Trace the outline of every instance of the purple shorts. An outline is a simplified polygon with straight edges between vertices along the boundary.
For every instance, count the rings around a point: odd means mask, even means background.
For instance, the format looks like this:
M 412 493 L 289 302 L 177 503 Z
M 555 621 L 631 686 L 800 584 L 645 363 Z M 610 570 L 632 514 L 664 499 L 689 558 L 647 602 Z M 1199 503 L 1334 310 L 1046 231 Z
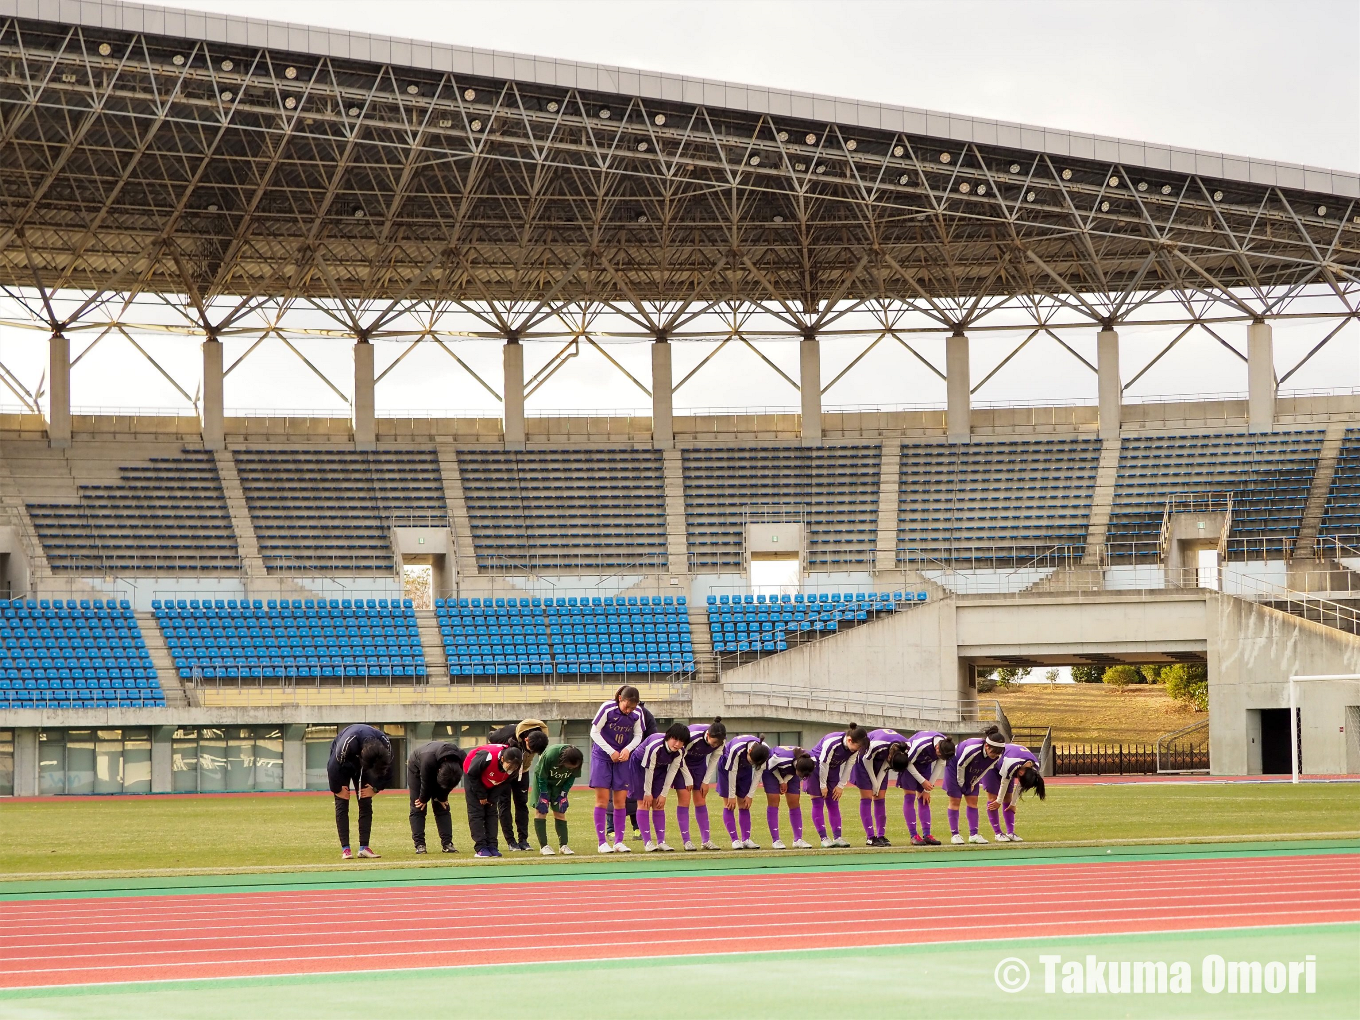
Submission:
M 645 778 L 645 771 L 641 764 L 631 763 L 633 775 L 630 780 L 629 791 L 629 796 L 634 799 L 640 801 L 646 796 L 659 797 L 668 792 L 669 787 L 666 782 L 669 766 L 663 768 L 659 767 L 654 770 L 650 790 L 644 788 Z M 676 779 L 680 780 L 680 775 L 677 771 Z
M 1000 795 L 1000 775 L 996 768 L 991 768 L 986 771 L 981 778 L 980 784 L 982 789 L 989 793 L 995 798 Z
M 707 769 L 707 755 L 697 759 L 688 757 L 684 759 L 681 769 L 677 774 L 675 783 L 676 789 L 686 789 L 699 790 L 703 784 Z M 688 785 L 686 781 L 686 772 L 689 776 Z
M 589 778 L 589 787 L 596 789 L 608 789 L 614 791 L 627 791 L 630 787 L 632 775 L 632 763 L 629 759 L 622 762 L 613 761 L 596 745 L 592 745 Z
M 802 784 L 795 774 L 784 780 L 787 784 L 785 791 L 780 790 L 781 778 L 771 770 L 767 769 L 762 773 L 762 787 L 767 794 L 778 795 L 782 793 L 797 795 L 800 791 Z
M 738 768 L 734 783 L 731 782 L 730 773 L 725 769 L 720 769 L 717 779 L 717 788 L 720 797 L 725 798 L 730 797 L 745 798 L 750 796 L 752 790 L 754 773 L 750 766 L 744 764 Z M 736 789 L 729 789 L 732 785 Z
M 888 773 L 885 769 L 876 787 L 873 783 L 871 777 L 861 758 L 856 760 L 852 768 L 850 784 L 862 790 L 868 790 L 874 793 L 883 792 L 888 786 Z
M 971 789 L 966 790 L 961 787 L 957 778 L 957 769 L 951 761 L 946 766 L 943 782 L 943 790 L 949 798 L 961 798 L 967 796 L 975 796 L 977 792 L 977 780 L 973 780 Z
M 833 782 L 825 792 L 819 785 L 819 779 L 818 775 L 815 771 L 811 776 L 806 777 L 802 782 L 802 788 L 803 792 L 815 798 L 823 798 L 829 794 L 835 785 Z

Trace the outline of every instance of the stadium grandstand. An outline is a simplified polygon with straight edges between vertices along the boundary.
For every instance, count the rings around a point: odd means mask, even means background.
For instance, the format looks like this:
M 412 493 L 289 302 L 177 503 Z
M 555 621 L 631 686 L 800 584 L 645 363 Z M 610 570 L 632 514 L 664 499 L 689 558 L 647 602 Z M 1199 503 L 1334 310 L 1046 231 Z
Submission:
M 360 720 L 384 726 L 401 747 L 436 735 L 478 744 L 490 722 L 534 716 L 580 741 L 599 703 L 630 682 L 660 719 L 725 718 L 795 743 L 844 720 L 965 733 L 1002 716 L 977 690 L 977 671 L 1003 667 L 1203 662 L 1208 666 L 1213 770 L 1234 775 L 1262 772 L 1266 715 L 1286 710 L 1291 675 L 1360 673 L 1360 391 L 1290 392 L 1285 383 L 1321 351 L 1357 344 L 1360 297 L 1360 179 L 1354 174 L 755 87 L 101 0 L 0 0 L 0 661 L 0 747 L 12 747 L 7 794 L 324 788 L 326 751 L 339 726 Z M 1246 391 L 1135 402 L 1128 390 L 1148 369 L 1121 355 L 1121 331 L 1156 331 L 1165 354 L 1192 334 L 1229 349 Z M 1094 401 L 984 404 L 974 394 L 1033 341 L 1094 381 Z M 1320 683 L 1300 692 L 1299 747 L 1309 771 L 1360 772 L 1343 690 Z M 180 408 L 72 404 L 72 376 L 97 343 L 184 398 Z M 944 390 L 940 404 L 835 407 L 825 394 L 888 347 Z M 649 400 L 643 411 L 538 413 L 528 400 L 581 358 Z M 789 409 L 676 405 L 736 355 L 798 396 Z M 379 400 L 381 386 L 416 364 L 452 371 L 484 401 L 432 411 Z M 336 411 L 260 410 L 242 381 L 270 349 L 268 373 L 334 396 Z M 1284 365 L 1273 342 L 1280 324 L 1312 331 L 1303 360 Z M 972 365 L 980 341 L 1009 352 L 983 373 Z M 762 352 L 777 341 L 796 349 L 796 368 Z M 94 743 L 129 767 L 92 769 Z M 341 379 L 312 351 L 343 352 Z M 495 345 L 494 371 L 464 351 Z M 624 356 L 644 344 L 649 372 Z M 17 363 L 41 347 L 40 373 Z

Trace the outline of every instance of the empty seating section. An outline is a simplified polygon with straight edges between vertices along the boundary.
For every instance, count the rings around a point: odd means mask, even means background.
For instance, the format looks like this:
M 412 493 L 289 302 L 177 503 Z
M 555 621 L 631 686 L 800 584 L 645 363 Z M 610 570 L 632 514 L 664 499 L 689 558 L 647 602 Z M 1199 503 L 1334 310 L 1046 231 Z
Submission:
M 1338 456 L 1323 516 L 1319 530 L 1319 535 L 1326 538 L 1339 537 L 1354 538 L 1360 535 L 1360 429 L 1347 429 Z M 1353 541 L 1346 544 L 1354 546 L 1358 543 Z
M 80 485 L 78 503 L 29 502 L 28 511 L 53 571 L 195 573 L 240 569 L 236 541 L 212 453 L 186 450 L 178 457 L 152 457 L 148 464 L 120 467 L 118 484 Z
M 412 600 L 360 600 L 229 600 L 156 600 L 151 604 L 178 673 L 183 680 L 330 683 L 389 681 L 421 683 L 427 674 Z
M 900 452 L 898 562 L 939 560 L 983 568 L 1007 568 L 1026 562 L 1051 546 L 1084 547 L 1100 452 L 1100 440 L 1079 438 L 980 441 L 960 444 L 930 443 L 903 444 Z
M 432 450 L 386 450 L 371 452 L 323 449 L 305 450 L 250 450 L 234 450 L 234 458 L 266 570 L 271 571 L 390 572 L 394 565 L 389 530 L 393 522 L 447 526 L 447 512 L 437 454 Z
M 714 652 L 721 655 L 785 651 L 789 646 L 837 632 L 927 599 L 927 592 L 807 593 L 772 595 L 709 595 L 706 599 L 707 616 Z
M 1263 434 L 1229 433 L 1124 437 L 1107 536 L 1107 547 L 1113 559 L 1155 560 L 1167 499 L 1176 494 L 1205 495 L 1232 492 L 1232 522 L 1227 549 L 1229 557 L 1251 554 L 1280 556 L 1288 554 L 1296 538 L 1321 449 L 1322 431 L 1298 431 Z M 1126 543 L 1141 543 L 1136 549 Z
M 127 600 L 0 600 L 0 708 L 69 708 L 164 707 L 166 701 L 136 618 Z
M 459 451 L 458 462 L 478 563 L 483 569 L 620 568 L 650 559 L 653 569 L 664 568 L 666 549 L 665 501 L 661 452 L 645 450 L 595 449 L 576 451 Z
M 874 558 L 881 450 L 879 446 L 836 446 L 820 448 L 781 447 L 687 450 L 682 454 L 689 549 L 697 570 L 743 567 L 744 525 L 748 515 L 772 512 L 803 516 L 808 565 L 816 569 L 866 567 Z
M 461 677 L 584 674 L 666 674 L 693 670 L 695 666 L 685 597 L 622 596 L 614 597 L 437 599 L 436 612 L 452 680 Z

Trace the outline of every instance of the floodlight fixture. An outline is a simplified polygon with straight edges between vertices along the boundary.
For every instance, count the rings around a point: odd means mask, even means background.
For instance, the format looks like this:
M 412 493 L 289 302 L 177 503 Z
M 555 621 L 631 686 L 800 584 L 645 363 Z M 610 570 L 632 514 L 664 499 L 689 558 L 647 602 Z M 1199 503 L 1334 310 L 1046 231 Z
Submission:
M 172 63 L 176 66 L 182 66 L 186 60 L 182 54 L 175 54 L 172 58 Z
M 1017 163 L 1012 163 L 1009 168 L 1009 172 L 1013 174 L 1019 173 L 1021 169 L 1020 165 Z
M 1216 203 L 1222 201 L 1224 194 L 1221 190 L 1217 190 L 1213 192 L 1213 199 Z
M 409 84 L 406 89 L 407 93 L 410 95 L 414 95 L 418 94 L 419 90 L 418 86 L 414 84 Z
M 943 164 L 948 164 L 952 158 L 950 153 L 946 152 L 939 153 L 939 161 Z
M 467 101 L 473 101 L 476 97 L 476 92 L 473 88 L 464 89 L 463 98 Z
M 1061 176 L 1063 180 L 1071 180 L 1073 175 L 1071 168 L 1066 168 L 1061 171 Z
M 855 151 L 857 148 L 857 142 L 855 139 L 851 139 L 846 142 L 846 146 L 847 150 L 851 151 Z
M 233 61 L 229 59 L 221 60 L 220 67 L 222 71 L 231 71 L 234 67 Z
M 901 145 L 897 145 L 893 147 L 892 153 L 896 157 L 902 157 L 905 153 L 905 147 Z
M 1172 192 L 1172 187 L 1168 184 L 1164 184 L 1161 189 L 1161 193 L 1164 195 L 1170 195 Z
M 98 44 L 98 53 L 103 56 L 109 56 L 113 50 L 108 42 Z
M 293 66 L 287 66 L 284 71 L 284 77 L 287 79 L 292 80 L 297 77 L 297 69 Z
M 812 133 L 806 133 L 804 140 L 806 144 L 811 145 L 816 144 L 817 140 L 817 136 Z
M 554 101 L 549 101 L 546 106 L 547 111 L 551 113 L 557 112 L 560 108 L 558 102 Z

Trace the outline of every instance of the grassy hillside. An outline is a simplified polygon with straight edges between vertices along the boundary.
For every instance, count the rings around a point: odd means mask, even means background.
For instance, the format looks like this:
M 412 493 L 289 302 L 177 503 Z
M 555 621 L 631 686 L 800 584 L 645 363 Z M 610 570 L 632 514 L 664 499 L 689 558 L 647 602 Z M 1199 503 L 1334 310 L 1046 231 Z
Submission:
M 1160 685 L 1141 685 L 1120 689 L 1097 684 L 1022 684 L 981 697 L 998 699 L 1013 727 L 1026 729 L 1052 726 L 1055 742 L 1152 743 L 1160 735 L 1208 718 L 1206 714 L 1168 697 Z

